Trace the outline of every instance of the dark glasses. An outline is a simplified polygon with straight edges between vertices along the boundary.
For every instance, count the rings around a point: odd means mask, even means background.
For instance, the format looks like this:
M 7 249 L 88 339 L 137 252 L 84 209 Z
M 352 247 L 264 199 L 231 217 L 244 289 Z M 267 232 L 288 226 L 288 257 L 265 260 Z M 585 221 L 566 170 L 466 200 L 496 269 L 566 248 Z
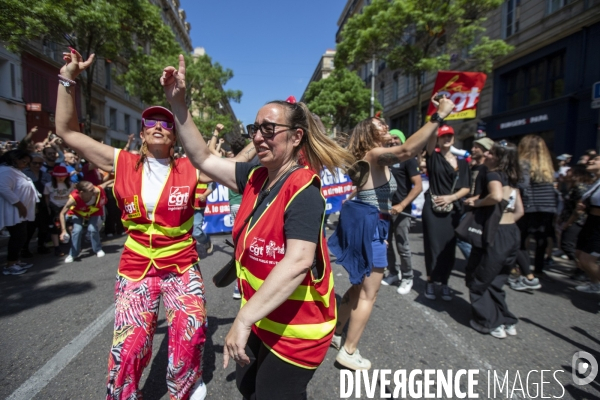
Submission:
M 150 128 L 155 127 L 159 122 L 163 129 L 172 130 L 173 130 L 174 126 L 173 122 L 166 121 L 162 121 L 146 119 L 142 119 L 143 126 L 147 127 L 145 128 Z
M 259 130 L 262 134 L 263 138 L 267 139 L 272 137 L 276 134 L 286 131 L 290 129 L 295 129 L 295 127 L 288 125 L 274 123 L 268 122 L 264 122 L 261 124 L 250 124 L 246 126 L 250 138 L 253 138 Z M 274 129 L 278 126 L 289 128 L 276 132 Z
M 508 143 L 506 140 L 502 140 L 497 142 L 499 146 L 506 147 L 507 147 Z

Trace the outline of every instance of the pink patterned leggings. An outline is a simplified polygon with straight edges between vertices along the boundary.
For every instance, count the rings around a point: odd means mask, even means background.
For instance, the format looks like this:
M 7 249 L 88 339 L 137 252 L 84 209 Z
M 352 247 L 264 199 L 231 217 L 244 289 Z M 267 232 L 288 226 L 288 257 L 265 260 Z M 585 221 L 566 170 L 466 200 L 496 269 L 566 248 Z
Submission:
M 115 287 L 115 320 L 113 341 L 108 363 L 107 400 L 128 399 L 142 399 L 141 392 L 138 388 L 139 381 L 145 367 L 149 364 L 152 354 L 152 342 L 157 322 L 159 303 L 161 296 L 165 307 L 168 325 L 168 351 L 167 384 L 171 400 L 187 400 L 194 385 L 202 377 L 202 356 L 206 335 L 206 313 L 203 281 L 198 264 L 182 274 L 168 273 L 152 268 L 148 275 L 141 280 L 136 282 L 118 275 Z

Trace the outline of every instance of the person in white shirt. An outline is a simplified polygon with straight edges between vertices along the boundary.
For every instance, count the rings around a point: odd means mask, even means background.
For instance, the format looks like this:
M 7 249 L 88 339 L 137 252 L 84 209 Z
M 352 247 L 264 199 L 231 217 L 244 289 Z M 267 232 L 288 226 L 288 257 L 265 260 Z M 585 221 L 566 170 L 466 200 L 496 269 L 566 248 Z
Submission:
M 20 261 L 19 257 L 27 238 L 27 221 L 35 221 L 35 208 L 38 197 L 38 193 L 32 181 L 23 172 L 31 160 L 31 156 L 23 150 L 14 150 L 6 153 L 2 156 L 2 165 L 0 165 L 0 229 L 6 227 L 10 234 L 10 238 L 8 244 L 7 263 L 3 271 L 3 275 L 21 275 L 33 264 L 27 264 Z

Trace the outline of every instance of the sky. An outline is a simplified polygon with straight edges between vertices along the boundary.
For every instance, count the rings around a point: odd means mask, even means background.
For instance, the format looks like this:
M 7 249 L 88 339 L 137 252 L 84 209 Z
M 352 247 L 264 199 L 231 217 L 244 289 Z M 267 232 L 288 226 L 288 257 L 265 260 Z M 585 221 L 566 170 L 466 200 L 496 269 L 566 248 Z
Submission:
M 337 23 L 347 0 L 302 0 L 298 1 L 280 0 L 181 0 L 180 7 L 186 11 L 186 19 L 191 25 L 190 35 L 193 47 L 204 47 L 209 56 L 224 67 L 233 70 L 234 76 L 226 85 L 226 89 L 242 90 L 243 94 L 240 103 L 230 102 L 237 118 L 246 125 L 254 122 L 258 110 L 269 100 L 284 100 L 291 94 L 300 99 L 321 57 L 327 49 L 335 49 L 335 35 L 338 29 Z

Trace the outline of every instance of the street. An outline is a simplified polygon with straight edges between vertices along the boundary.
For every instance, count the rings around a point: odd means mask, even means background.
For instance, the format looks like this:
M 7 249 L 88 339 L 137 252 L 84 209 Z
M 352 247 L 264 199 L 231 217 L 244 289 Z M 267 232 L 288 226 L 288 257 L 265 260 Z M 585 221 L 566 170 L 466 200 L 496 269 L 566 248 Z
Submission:
M 406 377 L 414 370 L 478 370 L 474 392 L 481 398 L 515 398 L 600 399 L 600 375 L 589 385 L 579 386 L 572 384 L 572 361 L 574 353 L 584 350 L 600 361 L 600 341 L 599 296 L 574 292 L 575 282 L 568 279 L 573 267 L 557 257 L 540 291 L 517 292 L 506 287 L 508 304 L 514 314 L 519 317 L 518 335 L 501 340 L 476 332 L 469 326 L 470 312 L 468 292 L 464 284 L 465 261 L 457 250 L 457 262 L 450 281 L 456 297 L 451 302 L 427 300 L 423 295 L 425 272 L 422 235 L 418 226 L 413 228 L 410 239 L 416 276 L 413 290 L 406 296 L 398 295 L 394 287 L 382 286 L 372 315 L 359 345 L 360 353 L 372 362 L 373 368 L 367 376 L 377 382 L 376 370 L 392 370 L 386 377 L 392 382 L 384 388 L 389 394 L 394 391 L 394 371 L 406 370 Z M 31 261 L 36 265 L 22 276 L 0 276 L 0 321 L 2 333 L 0 341 L 0 397 L 12 400 L 43 399 L 104 399 L 108 351 L 112 340 L 113 306 L 113 287 L 121 249 L 125 236 L 103 241 L 104 258 L 97 258 L 87 246 L 83 258 L 68 265 L 53 256 L 35 256 Z M 222 352 L 224 339 L 239 307 L 239 301 L 232 299 L 232 287 L 218 290 L 212 283 L 211 276 L 230 259 L 231 250 L 224 242 L 231 235 L 214 235 L 214 252 L 200 263 L 206 285 L 209 332 L 204 353 L 204 380 L 207 385 L 209 399 L 241 399 L 235 385 L 235 367 L 231 364 L 224 371 Z M 378 383 L 373 397 L 369 397 L 363 384 L 360 396 L 353 385 L 340 388 L 341 371 L 334 362 L 337 351 L 330 347 L 327 357 L 312 379 L 308 393 L 308 399 L 338 399 L 342 393 L 349 398 L 380 398 L 383 394 Z M 154 339 L 153 356 L 140 385 L 146 400 L 169 399 L 165 380 L 167 357 L 166 321 L 162 310 Z M 347 275 L 342 266 L 332 263 L 338 300 L 349 286 Z M 467 378 L 463 377 L 454 393 L 467 390 Z M 405 398 L 420 397 L 409 388 Z M 495 373 L 500 384 L 488 380 L 488 372 L 493 379 Z M 0 257 L 6 257 L 6 247 L 2 246 Z M 416 378 L 425 381 L 422 374 Z

